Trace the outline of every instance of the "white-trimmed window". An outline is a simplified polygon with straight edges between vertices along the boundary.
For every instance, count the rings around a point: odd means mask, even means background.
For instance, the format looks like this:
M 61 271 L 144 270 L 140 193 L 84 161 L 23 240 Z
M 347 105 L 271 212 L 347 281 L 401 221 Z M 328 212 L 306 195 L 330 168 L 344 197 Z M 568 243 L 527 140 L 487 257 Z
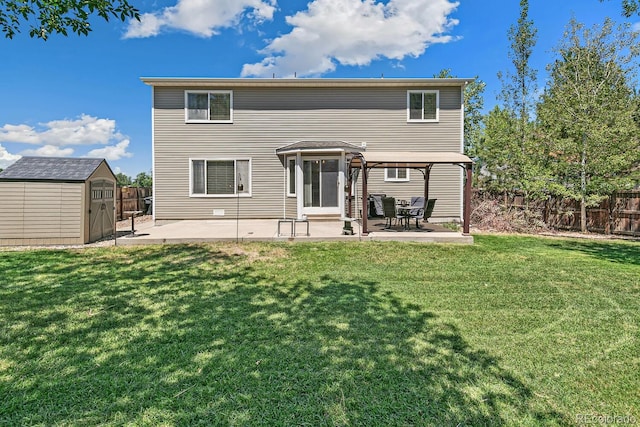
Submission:
M 189 123 L 231 123 L 233 120 L 233 93 L 230 91 L 185 91 L 185 121 Z
M 437 122 L 439 119 L 439 91 L 435 90 L 422 90 L 418 91 L 407 91 L 407 120 L 410 122 Z
M 251 196 L 251 163 L 250 159 L 190 159 L 190 196 L 201 197 L 211 196 L 226 197 L 238 195 L 243 196 Z
M 385 168 L 385 181 L 398 182 L 406 182 L 410 180 L 409 175 L 409 169 L 407 168 L 395 167 L 397 168 Z
M 296 157 L 286 157 L 287 171 L 287 196 L 292 197 L 296 197 Z

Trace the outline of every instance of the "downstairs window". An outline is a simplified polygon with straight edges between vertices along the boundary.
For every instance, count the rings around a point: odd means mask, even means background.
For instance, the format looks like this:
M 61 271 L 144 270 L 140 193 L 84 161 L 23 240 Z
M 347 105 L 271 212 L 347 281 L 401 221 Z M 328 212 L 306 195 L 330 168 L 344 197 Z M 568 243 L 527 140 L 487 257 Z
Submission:
M 250 195 L 250 159 L 191 159 L 191 196 L 219 196 Z

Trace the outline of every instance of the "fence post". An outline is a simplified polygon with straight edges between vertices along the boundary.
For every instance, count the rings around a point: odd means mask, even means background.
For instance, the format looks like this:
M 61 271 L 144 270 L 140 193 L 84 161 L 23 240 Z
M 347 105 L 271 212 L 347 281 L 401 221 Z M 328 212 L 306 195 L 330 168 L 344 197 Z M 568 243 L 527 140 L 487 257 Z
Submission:
M 119 220 L 123 219 L 123 188 L 121 187 L 119 187 L 119 201 L 118 216 Z
M 615 205 L 616 192 L 614 191 L 609 197 L 607 200 L 607 220 L 605 230 L 605 234 L 612 234 L 613 230 L 613 208 Z

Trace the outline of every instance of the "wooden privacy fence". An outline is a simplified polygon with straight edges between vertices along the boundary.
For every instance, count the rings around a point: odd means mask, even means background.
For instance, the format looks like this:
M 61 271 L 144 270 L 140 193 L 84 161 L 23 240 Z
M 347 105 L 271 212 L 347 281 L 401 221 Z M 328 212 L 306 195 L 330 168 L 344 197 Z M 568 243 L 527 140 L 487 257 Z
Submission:
M 587 230 L 591 232 L 635 236 L 640 236 L 640 191 L 632 191 L 618 192 L 605 199 L 597 206 L 587 208 Z M 580 202 L 572 199 L 565 199 L 550 197 L 545 200 L 526 203 L 522 194 L 504 194 L 494 195 L 505 206 L 509 208 L 524 209 L 538 212 L 546 225 L 552 228 L 563 230 L 581 231 Z M 477 191 L 475 196 L 487 196 L 481 191 Z
M 117 187 L 116 192 L 116 215 L 118 220 L 122 220 L 130 217 L 123 212 L 130 211 L 142 211 L 146 213 L 150 209 L 150 205 L 145 202 L 145 198 L 152 195 L 152 188 L 132 187 Z

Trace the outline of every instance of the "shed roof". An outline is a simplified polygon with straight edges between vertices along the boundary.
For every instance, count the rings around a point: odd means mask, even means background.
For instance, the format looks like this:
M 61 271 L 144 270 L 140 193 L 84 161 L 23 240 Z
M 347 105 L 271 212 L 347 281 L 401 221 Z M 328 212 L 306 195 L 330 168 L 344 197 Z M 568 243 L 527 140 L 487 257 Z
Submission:
M 0 172 L 0 180 L 9 180 L 14 181 L 18 180 L 37 181 L 51 181 L 82 182 L 87 180 L 104 161 L 106 165 L 105 159 L 95 158 L 70 158 L 48 157 L 31 157 L 27 156 L 20 159 L 8 167 L 4 171 Z

